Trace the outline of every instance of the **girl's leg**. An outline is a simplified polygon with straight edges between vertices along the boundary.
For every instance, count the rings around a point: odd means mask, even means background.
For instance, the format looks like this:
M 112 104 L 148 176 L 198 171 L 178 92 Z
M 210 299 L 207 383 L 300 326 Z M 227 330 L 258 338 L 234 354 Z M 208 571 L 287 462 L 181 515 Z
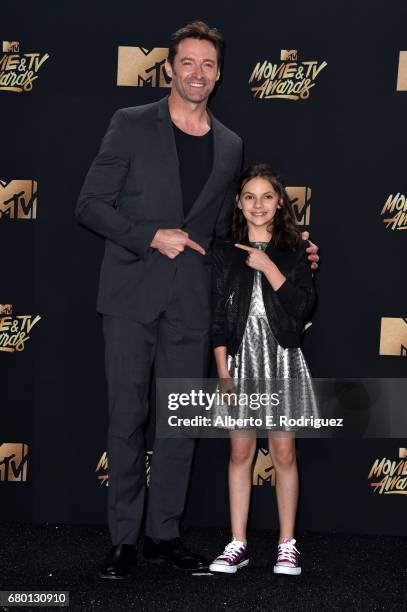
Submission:
M 246 531 L 252 482 L 252 465 L 257 443 L 256 437 L 248 433 L 241 434 L 242 433 L 231 434 L 231 449 L 229 467 L 229 491 L 232 537 L 246 544 Z
M 276 492 L 279 518 L 280 528 L 280 544 L 286 538 L 291 541 L 294 537 L 294 530 L 298 499 L 298 473 L 296 457 L 295 441 L 294 437 L 284 436 L 277 436 L 273 437 L 269 436 L 269 450 L 276 473 Z

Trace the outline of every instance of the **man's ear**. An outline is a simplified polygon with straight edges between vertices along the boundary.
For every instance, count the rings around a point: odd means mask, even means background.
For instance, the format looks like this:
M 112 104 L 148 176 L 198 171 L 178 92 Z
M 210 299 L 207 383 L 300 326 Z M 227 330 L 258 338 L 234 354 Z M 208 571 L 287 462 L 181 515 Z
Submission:
M 216 79 L 216 81 L 218 81 L 220 77 L 220 69 L 218 69 Z
M 167 74 L 171 79 L 173 75 L 173 72 L 172 67 L 170 63 L 167 58 L 167 60 L 165 62 L 165 70 Z

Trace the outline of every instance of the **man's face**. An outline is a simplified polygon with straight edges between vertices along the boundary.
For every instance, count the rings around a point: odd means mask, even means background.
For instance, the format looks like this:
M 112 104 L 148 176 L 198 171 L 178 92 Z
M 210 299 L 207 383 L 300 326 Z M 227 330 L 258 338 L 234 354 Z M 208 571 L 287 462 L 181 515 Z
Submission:
M 172 78 L 172 86 L 183 99 L 188 102 L 199 103 L 207 100 L 215 85 L 220 75 L 217 59 L 216 47 L 209 41 L 191 38 L 186 38 L 179 42 L 178 49 L 172 67 L 167 60 L 166 67 L 167 74 Z

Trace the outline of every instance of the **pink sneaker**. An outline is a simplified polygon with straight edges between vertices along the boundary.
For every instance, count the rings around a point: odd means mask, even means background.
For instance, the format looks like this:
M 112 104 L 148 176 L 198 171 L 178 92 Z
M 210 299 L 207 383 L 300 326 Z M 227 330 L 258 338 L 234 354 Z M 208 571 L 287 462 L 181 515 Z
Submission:
M 249 562 L 249 558 L 247 557 L 246 546 L 243 542 L 234 539 L 226 546 L 222 554 L 215 559 L 208 569 L 213 572 L 228 573 L 236 573 L 238 569 L 247 566 Z
M 288 538 L 284 538 L 283 542 L 278 545 L 278 552 L 276 564 L 274 565 L 273 572 L 276 574 L 301 575 L 301 568 L 299 564 L 299 552 L 295 546 L 296 542 L 296 539 L 289 540 Z

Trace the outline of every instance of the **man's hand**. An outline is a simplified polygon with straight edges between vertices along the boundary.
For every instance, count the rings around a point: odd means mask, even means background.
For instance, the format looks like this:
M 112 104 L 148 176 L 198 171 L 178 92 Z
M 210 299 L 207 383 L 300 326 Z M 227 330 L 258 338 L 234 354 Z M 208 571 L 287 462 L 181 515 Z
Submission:
M 152 241 L 150 246 L 157 249 L 161 253 L 171 259 L 174 259 L 188 247 L 193 249 L 205 256 L 205 249 L 197 243 L 189 238 L 187 233 L 180 229 L 158 229 Z
M 311 263 L 311 269 L 314 270 L 318 269 L 319 265 L 318 267 L 319 256 L 317 255 L 318 249 L 317 245 L 316 245 L 310 241 L 310 245 L 306 250 L 306 251 L 309 255 L 308 254 L 308 259 Z M 301 236 L 303 240 L 309 240 L 309 231 L 305 231 L 301 233 Z

